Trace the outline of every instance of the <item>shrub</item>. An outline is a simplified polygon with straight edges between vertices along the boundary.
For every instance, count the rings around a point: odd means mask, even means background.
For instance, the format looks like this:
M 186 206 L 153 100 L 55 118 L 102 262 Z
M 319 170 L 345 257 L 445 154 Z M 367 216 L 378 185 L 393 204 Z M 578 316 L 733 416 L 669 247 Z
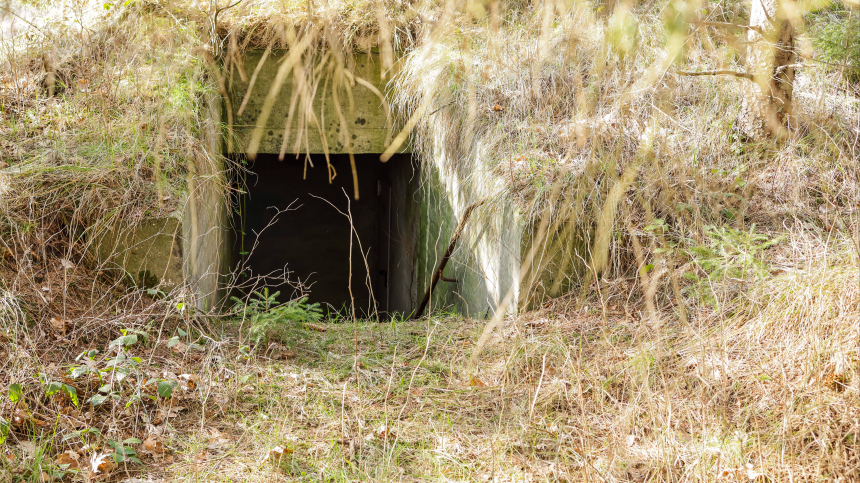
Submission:
M 849 83 L 860 84 L 860 11 L 848 11 L 841 9 L 820 14 L 816 20 L 817 27 L 814 31 L 813 43 L 817 50 L 819 59 L 830 64 L 828 70 L 840 72 Z
M 250 318 L 251 325 L 248 333 L 255 345 L 268 340 L 277 339 L 284 342 L 298 335 L 305 333 L 302 324 L 316 322 L 322 318 L 322 312 L 318 303 L 307 304 L 307 296 L 278 305 L 277 298 L 280 292 L 269 295 L 268 288 L 264 288 L 262 292 L 254 292 L 246 302 L 236 297 L 231 297 L 236 303 L 234 307 L 235 312 L 244 314 Z

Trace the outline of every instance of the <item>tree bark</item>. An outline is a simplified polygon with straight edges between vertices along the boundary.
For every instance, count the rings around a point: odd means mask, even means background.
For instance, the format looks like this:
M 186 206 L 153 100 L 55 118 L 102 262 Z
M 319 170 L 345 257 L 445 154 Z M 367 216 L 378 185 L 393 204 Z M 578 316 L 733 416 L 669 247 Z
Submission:
M 784 4 L 792 0 L 751 0 L 750 28 L 747 32 L 746 70 L 753 76 L 753 82 L 744 82 L 744 93 L 740 121 L 742 129 L 752 138 L 771 137 L 783 137 L 787 132 L 786 126 L 790 125 L 793 115 L 792 99 L 796 57 L 794 28 Z

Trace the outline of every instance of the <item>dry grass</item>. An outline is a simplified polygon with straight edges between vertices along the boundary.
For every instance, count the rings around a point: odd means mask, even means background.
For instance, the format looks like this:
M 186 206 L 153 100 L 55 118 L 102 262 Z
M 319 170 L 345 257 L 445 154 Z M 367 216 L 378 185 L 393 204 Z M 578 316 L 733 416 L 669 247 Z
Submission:
M 795 128 L 787 139 L 752 140 L 737 127 L 743 79 L 679 76 L 677 69 L 703 70 L 732 65 L 737 55 L 731 36 L 686 24 L 698 19 L 734 20 L 722 7 L 709 6 L 697 14 L 676 12 L 673 6 L 616 7 L 610 12 L 586 3 L 570 5 L 549 1 L 540 5 L 501 8 L 482 17 L 463 12 L 425 32 L 425 40 L 405 56 L 392 89 L 395 105 L 416 123 L 415 144 L 429 171 L 449 172 L 464 181 L 465 199 L 490 197 L 483 214 L 489 216 L 512 199 L 536 232 L 543 221 L 549 221 L 533 273 L 560 273 L 551 284 L 536 280 L 527 288 L 532 305 L 581 287 L 584 272 L 609 278 L 637 277 L 635 271 L 661 257 L 653 250 L 688 249 L 704 243 L 709 225 L 747 229 L 754 224 L 774 237 L 787 230 L 824 231 L 850 239 L 856 231 L 858 198 L 858 100 L 844 83 L 819 64 L 804 63 L 795 90 Z M 669 257 L 676 267 L 690 262 L 686 257 Z M 664 223 L 659 234 L 644 229 Z M 680 27 L 665 28 L 669 20 L 680 22 Z M 808 45 L 801 28 L 799 45 Z M 590 245 L 590 253 L 582 253 L 582 245 Z M 638 255 L 632 247 L 642 245 Z
M 821 240 L 790 239 L 791 250 L 805 253 L 804 262 L 778 276 L 775 283 L 749 292 L 744 306 L 725 313 L 702 310 L 682 324 L 667 306 L 654 318 L 614 303 L 606 314 L 595 296 L 580 310 L 564 300 L 511 321 L 488 345 L 476 372 L 470 372 L 468 359 L 483 322 L 455 317 L 434 317 L 422 322 L 323 324 L 308 336 L 289 338 L 248 359 L 231 323 L 202 351 L 172 351 L 162 345 L 176 330 L 174 321 L 158 336 L 128 348 L 129 355 L 142 355 L 141 373 L 182 380 L 177 374 L 191 374 L 196 387 L 176 390 L 172 399 L 124 406 L 124 399 L 94 412 L 95 420 L 122 422 L 103 433 L 112 438 L 157 438 L 169 449 L 163 454 L 142 454 L 145 478 L 179 481 L 409 480 L 464 481 L 857 481 L 860 464 L 860 361 L 858 353 L 858 295 L 855 271 L 845 273 L 838 260 L 820 258 Z M 29 437 L 40 442 L 70 434 L 61 411 L 60 425 L 40 434 L 39 427 Z M 858 263 L 851 247 L 835 246 L 829 252 Z M 71 362 L 58 356 L 50 374 L 60 377 Z M 620 283 L 606 293 L 610 298 L 630 296 Z M 285 449 L 280 465 L 270 464 L 275 448 Z M 41 400 L 38 390 L 25 394 L 32 406 Z M 61 448 L 82 448 L 74 437 Z M 11 348 L 10 359 L 21 357 L 25 351 Z M 112 478 L 139 474 L 119 469 Z M 82 397 L 93 390 L 79 385 Z
M 200 37 L 193 24 L 183 23 L 162 10 L 141 5 L 115 5 L 107 12 L 101 3 L 42 2 L 31 7 L 41 13 L 39 27 L 2 43 L 0 90 L 0 222 L 3 275 L 0 289 L 14 295 L 28 315 L 43 323 L 50 317 L 66 317 L 66 289 L 61 290 L 63 302 L 48 300 L 39 293 L 46 285 L 73 286 L 80 292 L 95 289 L 116 276 L 94 256 L 93 242 L 106 230 L 121 222 L 129 230 L 145 217 L 166 217 L 182 210 L 188 194 L 187 180 L 204 170 L 199 166 L 220 164 L 207 153 L 203 132 L 206 128 L 205 100 L 216 88 L 207 73 Z M 81 298 L 76 295 L 69 298 L 100 300 L 102 294 Z M 92 312 L 92 307 L 77 307 L 73 312 Z M 60 259 L 75 269 L 61 267 Z
M 700 29 L 662 30 L 674 7 L 660 3 L 628 7 L 555 2 L 498 5 L 382 2 L 289 3 L 255 2 L 219 11 L 212 6 L 133 5 L 85 32 L 62 28 L 4 52 L 2 104 L 0 192 L 3 262 L 0 308 L 7 340 L 0 382 L 21 382 L 34 419 L 22 418 L 6 445 L 31 439 L 47 455 L 44 462 L 19 445 L 1 478 L 37 480 L 62 449 L 96 452 L 83 444 L 155 436 L 171 448 L 168 455 L 143 455 L 146 466 L 110 473 L 115 480 L 142 471 L 171 480 L 310 480 L 782 481 L 860 481 L 860 345 L 858 119 L 858 99 L 820 66 L 804 64 L 796 90 L 797 122 L 788 139 L 753 141 L 736 128 L 739 79 L 678 77 L 675 64 L 690 70 L 737 65 L 733 44 L 723 33 Z M 488 341 L 475 369 L 467 362 L 484 322 L 436 316 L 419 323 L 328 325 L 325 331 L 274 347 L 272 353 L 247 355 L 246 336 L 231 324 L 205 326 L 205 319 L 176 312 L 178 294 L 156 301 L 96 280 L 81 233 L 110 218 L 169 213 L 183 193 L 187 160 L 205 158 L 199 139 L 200 98 L 246 72 L 238 58 L 243 48 L 287 45 L 298 51 L 290 72 L 296 85 L 326 85 L 332 94 L 349 92 L 350 49 L 379 47 L 396 77 L 389 93 L 426 160 L 444 146 L 449 164 L 425 168 L 451 170 L 465 180 L 486 180 L 496 203 L 513 199 L 534 226 L 546 221 L 548 254 L 536 271 L 565 273 L 574 264 L 591 274 L 532 287 L 534 311 L 508 322 Z M 126 350 L 145 359 L 115 400 L 82 415 L 60 396 L 47 397 L 32 369 L 62 381 L 80 350 L 107 347 L 124 329 L 146 331 L 151 338 Z M 179 374 L 194 374 L 197 387 L 127 405 L 137 390 L 152 394 L 151 378 L 180 382 Z M 163 345 L 180 327 L 205 350 L 172 351 Z M 312 90 L 300 91 L 297 123 L 310 123 Z M 279 444 L 288 450 L 279 471 L 261 461 Z M 728 22 L 729 4 L 707 7 L 703 17 Z M 72 436 L 82 417 L 103 436 Z M 97 394 L 86 378 L 74 382 L 82 399 Z M 49 320 L 61 312 L 70 332 L 59 336 Z M 53 303 L 39 301 L 42 285 L 63 296 Z M 22 406 L 2 400 L 3 418 L 11 419 Z M 224 70 L 206 72 L 203 59 L 218 58 Z M 92 363 L 103 369 L 114 354 L 106 349 Z M 186 408 L 169 418 L 171 405 Z M 89 480 L 88 472 L 66 478 Z

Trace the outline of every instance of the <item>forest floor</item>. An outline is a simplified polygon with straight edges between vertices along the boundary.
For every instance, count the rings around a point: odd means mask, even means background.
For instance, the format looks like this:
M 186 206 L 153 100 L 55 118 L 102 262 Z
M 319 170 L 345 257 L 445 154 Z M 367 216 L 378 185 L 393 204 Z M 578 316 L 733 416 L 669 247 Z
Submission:
M 59 346 L 68 363 L 50 364 L 44 378 L 71 384 L 81 402 L 91 394 L 109 396 L 98 407 L 73 405 L 62 387 L 46 400 L 25 385 L 17 408 L 31 408 L 14 423 L 7 442 L 6 481 L 298 481 L 857 481 L 860 476 L 860 406 L 857 352 L 845 354 L 846 360 L 814 356 L 822 365 L 793 368 L 792 361 L 768 362 L 790 335 L 769 340 L 770 347 L 746 352 L 731 349 L 740 332 L 705 316 L 685 326 L 629 314 L 587 308 L 531 312 L 510 321 L 492 337 L 473 369 L 468 361 L 486 321 L 447 316 L 416 321 L 309 324 L 292 338 L 253 352 L 239 343 L 237 322 L 212 330 L 219 337 L 192 339 L 181 325 L 146 335 L 131 331 L 113 343 L 114 357 L 74 363 L 71 345 Z M 88 385 L 85 372 L 102 366 L 131 367 L 124 383 L 105 371 L 102 380 Z M 128 458 L 117 466 L 107 456 L 119 451 Z M 96 392 L 94 388 L 106 383 L 115 389 Z M 102 426 L 101 435 L 85 429 Z M 78 375 L 74 382 L 61 374 Z

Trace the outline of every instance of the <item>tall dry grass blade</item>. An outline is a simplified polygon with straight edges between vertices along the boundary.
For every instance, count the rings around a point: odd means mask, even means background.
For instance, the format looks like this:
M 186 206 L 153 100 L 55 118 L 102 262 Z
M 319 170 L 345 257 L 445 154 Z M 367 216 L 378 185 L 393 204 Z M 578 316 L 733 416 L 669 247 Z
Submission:
M 245 109 L 253 91 L 259 73 L 271 53 L 272 48 L 270 43 L 266 48 L 253 72 L 242 101 L 236 115 L 241 116 Z
M 311 34 L 305 34 L 300 41 L 289 50 L 289 54 L 279 67 L 276 76 L 263 104 L 249 143 L 246 153 L 252 159 L 255 157 L 259 150 L 260 143 L 275 102 L 290 70 L 300 61 L 302 56 L 311 44 Z
M 641 161 L 625 168 L 624 174 L 612 187 L 600 211 L 597 215 L 597 224 L 595 230 L 595 238 L 591 250 L 591 257 L 590 268 L 597 276 L 609 267 L 609 254 L 610 240 L 618 209 L 618 204 L 636 178 Z

